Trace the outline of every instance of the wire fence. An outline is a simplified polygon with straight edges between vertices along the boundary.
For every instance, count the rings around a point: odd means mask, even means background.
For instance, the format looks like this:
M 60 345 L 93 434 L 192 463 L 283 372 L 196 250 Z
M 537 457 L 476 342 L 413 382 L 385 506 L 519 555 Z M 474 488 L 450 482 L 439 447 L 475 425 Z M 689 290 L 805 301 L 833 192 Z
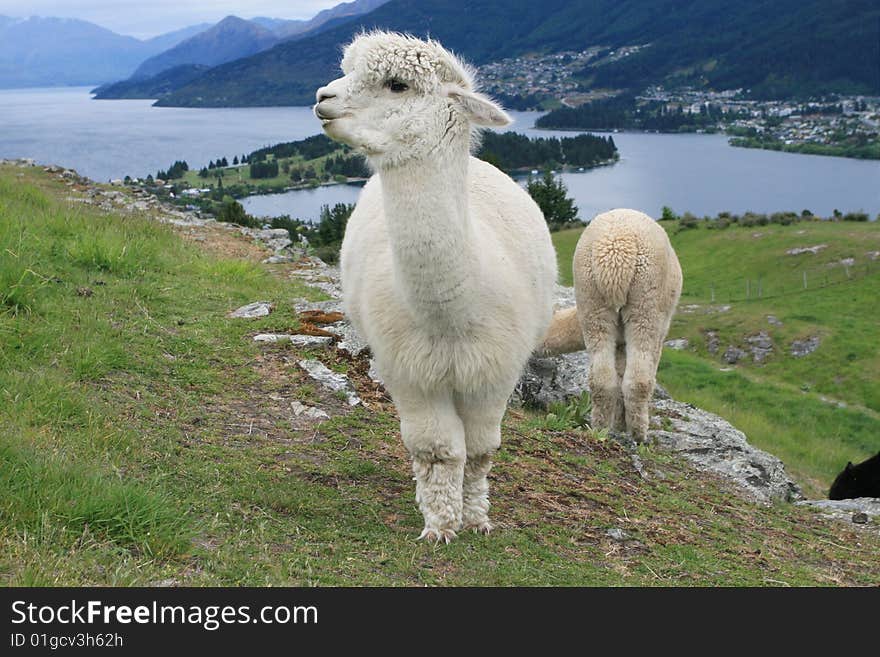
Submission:
M 712 280 L 695 284 L 689 283 L 685 273 L 684 288 L 682 294 L 683 299 L 716 303 L 753 301 L 809 293 L 823 288 L 850 283 L 880 273 L 880 262 L 874 261 L 858 263 L 843 261 L 809 269 L 799 269 L 787 273 L 759 274 L 741 277 Z

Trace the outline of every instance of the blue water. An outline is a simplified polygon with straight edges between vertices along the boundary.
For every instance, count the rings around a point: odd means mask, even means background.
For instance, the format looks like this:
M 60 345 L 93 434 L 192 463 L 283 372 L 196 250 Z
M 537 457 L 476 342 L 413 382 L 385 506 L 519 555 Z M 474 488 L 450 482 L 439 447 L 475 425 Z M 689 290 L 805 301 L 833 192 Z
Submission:
M 723 135 L 616 133 L 612 135 L 622 155 L 617 164 L 580 173 L 566 173 L 562 176 L 584 219 L 613 207 L 632 207 L 658 216 L 663 206 L 700 215 L 751 210 L 761 212 L 808 209 L 820 215 L 830 215 L 835 208 L 845 211 L 863 210 L 875 217 L 880 211 L 880 162 L 784 153 L 729 147 Z M 85 88 L 0 90 L 0 157 L 30 157 L 44 163 L 59 163 L 97 180 L 146 175 L 168 167 L 174 160 L 184 159 L 196 169 L 223 155 L 229 159 L 265 145 L 304 138 L 319 131 L 318 123 L 308 107 L 203 109 L 153 107 L 145 100 L 93 101 Z M 359 186 L 338 185 L 244 199 L 247 212 L 263 216 L 285 214 L 306 219 L 317 218 L 321 205 L 357 201 Z M 574 134 L 533 129 L 536 112 L 511 112 L 516 122 L 507 129 L 538 136 Z

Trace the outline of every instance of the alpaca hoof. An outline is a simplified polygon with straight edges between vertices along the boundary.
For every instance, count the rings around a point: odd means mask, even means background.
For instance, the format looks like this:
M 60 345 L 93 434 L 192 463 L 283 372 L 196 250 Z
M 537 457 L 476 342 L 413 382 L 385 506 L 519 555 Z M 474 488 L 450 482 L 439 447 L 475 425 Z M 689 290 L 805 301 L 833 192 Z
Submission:
M 485 520 L 479 521 L 471 523 L 465 525 L 465 529 L 470 529 L 478 534 L 484 535 L 488 535 L 494 528 L 491 522 L 487 519 Z
M 441 543 L 449 544 L 457 535 L 455 531 L 451 529 L 441 529 L 425 527 L 419 536 L 417 540 L 424 540 L 428 542 Z

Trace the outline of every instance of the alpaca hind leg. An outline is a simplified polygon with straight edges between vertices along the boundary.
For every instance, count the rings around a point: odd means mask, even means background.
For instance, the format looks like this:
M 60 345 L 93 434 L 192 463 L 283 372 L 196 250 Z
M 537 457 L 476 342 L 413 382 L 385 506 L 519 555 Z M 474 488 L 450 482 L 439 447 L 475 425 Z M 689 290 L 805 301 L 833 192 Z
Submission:
M 626 427 L 624 401 L 622 394 L 617 397 L 615 405 L 611 427 L 615 432 L 626 432 Z M 624 343 L 619 342 L 616 347 L 616 366 L 618 389 L 622 390 L 622 384 L 626 368 L 626 347 Z
M 592 402 L 592 425 L 594 429 L 613 428 L 620 398 L 620 384 L 617 372 L 617 358 L 616 351 L 618 327 L 617 312 L 609 309 L 602 309 L 584 314 L 581 318 L 585 344 L 590 356 L 588 380 Z
M 462 526 L 466 529 L 470 528 L 479 533 L 488 534 L 493 528 L 488 516 L 490 506 L 489 497 L 489 485 L 487 476 L 492 466 L 491 455 L 500 445 L 501 437 L 500 430 L 501 420 L 506 408 L 507 398 L 493 399 L 470 395 L 456 395 L 456 408 L 464 425 L 467 455 L 464 473 L 463 490 Z
M 450 394 L 434 395 L 419 394 L 410 389 L 404 394 L 396 395 L 391 391 L 401 419 L 401 432 L 404 443 L 413 459 L 412 465 L 416 483 L 416 500 L 425 522 L 424 528 L 419 538 L 439 542 L 451 542 L 461 524 L 462 510 L 462 486 L 466 454 L 463 425 L 457 414 Z
M 635 441 L 641 443 L 646 441 L 649 418 L 649 408 L 654 386 L 659 358 L 657 331 L 645 330 L 638 326 L 626 326 L 626 367 L 622 384 L 625 412 L 626 426 Z

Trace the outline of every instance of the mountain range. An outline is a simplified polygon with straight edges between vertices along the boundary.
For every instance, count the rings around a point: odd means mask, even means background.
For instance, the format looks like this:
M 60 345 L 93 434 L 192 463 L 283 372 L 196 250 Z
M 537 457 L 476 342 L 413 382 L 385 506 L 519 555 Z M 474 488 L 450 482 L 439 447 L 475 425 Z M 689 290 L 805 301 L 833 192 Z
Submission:
M 199 65 L 211 67 L 260 52 L 276 44 L 280 40 L 275 32 L 256 23 L 233 16 L 227 16 L 215 25 L 144 61 L 130 77 L 138 79 L 147 78 L 182 65 Z
M 0 88 L 37 86 L 100 85 L 107 97 L 156 97 L 180 86 L 208 68 L 258 53 L 282 41 L 299 38 L 374 9 L 388 0 L 355 0 L 321 11 L 309 20 L 290 20 L 262 17 L 248 21 L 231 15 L 214 25 L 201 23 L 144 40 L 118 34 L 87 21 L 62 18 L 15 18 L 0 15 Z M 162 76 L 146 85 L 144 80 L 157 75 Z M 110 84 L 121 80 L 126 81 L 118 87 Z M 110 89 L 118 89 L 116 96 Z
M 781 97 L 834 92 L 880 95 L 880 4 L 875 0 L 544 0 L 357 0 L 324 10 L 308 21 L 260 17 L 248 21 L 231 16 L 213 26 L 194 26 L 145 41 L 119 35 L 92 24 L 69 19 L 13 19 L 0 16 L 0 87 L 124 81 L 100 87 L 99 98 L 157 98 L 162 106 L 242 106 L 311 104 L 315 89 L 338 75 L 338 62 L 342 46 L 362 30 L 386 29 L 433 37 L 477 65 L 506 58 L 601 47 L 607 51 L 631 45 L 626 57 L 603 57 L 576 74 L 582 89 L 608 88 L 638 90 L 652 84 L 718 89 L 747 88 L 754 96 Z
M 31 17 L 22 19 L 0 16 L 0 88 L 37 86 L 84 85 L 115 80 L 129 76 L 143 60 L 167 49 L 205 29 L 206 25 L 195 25 L 146 40 L 120 35 L 92 23 L 76 19 Z
M 880 7 L 875 0 L 553 0 L 506 0 L 390 0 L 372 11 L 322 28 L 319 33 L 280 43 L 259 54 L 212 68 L 156 103 L 165 106 L 238 106 L 310 104 L 316 88 L 338 75 L 339 48 L 361 30 L 377 28 L 408 32 L 421 36 L 430 35 L 476 64 L 537 52 L 544 53 L 604 46 L 645 45 L 631 56 L 582 72 L 584 87 L 638 88 L 652 83 L 673 83 L 715 88 L 745 87 L 767 96 L 839 91 L 880 95 Z

